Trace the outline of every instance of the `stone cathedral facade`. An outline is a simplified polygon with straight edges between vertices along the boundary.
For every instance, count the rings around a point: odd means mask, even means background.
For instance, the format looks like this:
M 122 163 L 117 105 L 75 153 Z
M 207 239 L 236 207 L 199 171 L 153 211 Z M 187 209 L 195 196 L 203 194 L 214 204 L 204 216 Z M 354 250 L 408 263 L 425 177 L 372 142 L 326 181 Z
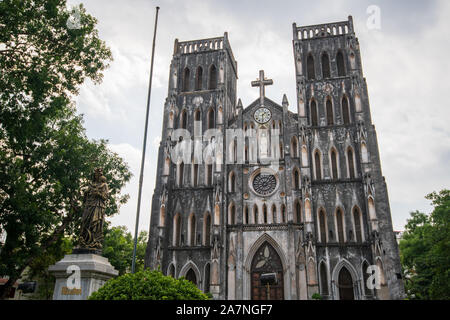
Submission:
M 301 27 L 293 26 L 293 47 L 297 94 L 296 112 L 289 111 L 286 95 L 279 103 L 266 97 L 264 87 L 273 83 L 261 70 L 259 76 L 251 85 L 259 88 L 259 97 L 246 108 L 236 96 L 238 69 L 226 32 L 223 37 L 181 42 L 176 39 L 170 70 L 168 94 L 164 107 L 164 122 L 158 156 L 157 182 L 152 201 L 150 233 L 146 255 L 146 266 L 177 278 L 183 276 L 217 299 L 311 299 L 316 292 L 326 299 L 402 299 L 404 292 L 397 243 L 393 232 L 387 189 L 381 169 L 375 128 L 371 119 L 366 81 L 363 76 L 359 46 L 351 15 L 347 21 Z M 269 286 L 263 282 L 263 278 L 270 279 Z

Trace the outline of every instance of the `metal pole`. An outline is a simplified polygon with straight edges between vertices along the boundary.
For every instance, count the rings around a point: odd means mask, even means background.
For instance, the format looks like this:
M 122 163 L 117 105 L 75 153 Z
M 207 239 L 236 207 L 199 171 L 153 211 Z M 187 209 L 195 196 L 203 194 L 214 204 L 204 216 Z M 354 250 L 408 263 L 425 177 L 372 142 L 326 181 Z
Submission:
M 143 146 L 143 151 L 142 155 L 141 166 L 139 182 L 139 187 L 137 208 L 135 230 L 134 247 L 133 252 L 132 263 L 132 267 L 131 272 L 134 273 L 135 271 L 135 265 L 137 244 L 140 209 L 143 179 L 145 158 L 148 126 L 148 122 L 150 107 L 150 103 L 152 83 L 152 79 L 154 58 L 155 44 L 157 27 L 158 15 L 159 7 L 156 7 L 156 13 L 154 31 L 153 41 L 152 48 L 151 63 L 149 81 L 147 104 L 145 127 Z

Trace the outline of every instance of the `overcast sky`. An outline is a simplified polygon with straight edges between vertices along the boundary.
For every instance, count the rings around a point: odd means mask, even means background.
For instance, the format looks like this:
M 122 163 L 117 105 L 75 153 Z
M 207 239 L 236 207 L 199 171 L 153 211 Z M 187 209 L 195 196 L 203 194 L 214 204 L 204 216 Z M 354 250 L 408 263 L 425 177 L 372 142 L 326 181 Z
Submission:
M 450 187 L 450 106 L 446 97 L 450 92 L 448 52 L 450 48 L 450 1 L 366 1 L 362 0 L 332 1 L 244 1 L 114 0 L 68 0 L 70 5 L 83 3 L 89 13 L 97 18 L 100 36 L 112 50 L 114 58 L 102 84 L 94 85 L 88 81 L 83 86 L 77 99 L 78 111 L 83 114 L 88 136 L 94 139 L 104 138 L 110 140 L 110 147 L 127 161 L 134 175 L 131 181 L 123 191 L 132 197 L 111 220 L 114 225 L 126 225 L 130 231 L 134 231 L 141 154 L 155 12 L 155 7 L 160 5 L 151 105 L 151 112 L 139 230 L 148 230 L 150 219 L 150 205 L 155 184 L 156 162 L 162 122 L 162 109 L 167 95 L 169 70 L 175 37 L 181 41 L 221 36 L 227 31 L 235 58 L 238 62 L 238 95 L 245 107 L 258 98 L 259 90 L 250 86 L 250 82 L 258 77 L 258 71 L 264 68 L 266 76 L 274 80 L 274 85 L 266 88 L 266 96 L 281 104 L 283 94 L 287 95 L 292 112 L 296 110 L 295 81 L 292 41 L 292 23 L 296 22 L 298 26 L 348 20 L 348 15 L 353 15 L 356 34 L 360 42 L 364 76 L 367 80 L 372 118 L 377 130 L 382 167 L 388 187 L 394 230 L 402 230 L 411 211 L 420 210 L 429 213 L 431 209 L 430 202 L 423 197 L 428 193 Z M 366 10 L 375 4 L 380 10 L 380 29 L 368 28 L 367 22 L 373 15 Z

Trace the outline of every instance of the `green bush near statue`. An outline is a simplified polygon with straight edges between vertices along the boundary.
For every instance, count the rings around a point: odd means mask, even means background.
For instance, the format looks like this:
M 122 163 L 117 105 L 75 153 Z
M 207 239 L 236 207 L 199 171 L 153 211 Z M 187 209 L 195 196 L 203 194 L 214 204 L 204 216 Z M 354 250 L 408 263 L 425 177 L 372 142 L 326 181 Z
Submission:
M 191 282 L 183 278 L 175 279 L 170 276 L 165 276 L 159 271 L 144 270 L 133 274 L 129 273 L 110 280 L 101 288 L 90 296 L 89 300 L 207 300 L 210 298 L 199 289 Z

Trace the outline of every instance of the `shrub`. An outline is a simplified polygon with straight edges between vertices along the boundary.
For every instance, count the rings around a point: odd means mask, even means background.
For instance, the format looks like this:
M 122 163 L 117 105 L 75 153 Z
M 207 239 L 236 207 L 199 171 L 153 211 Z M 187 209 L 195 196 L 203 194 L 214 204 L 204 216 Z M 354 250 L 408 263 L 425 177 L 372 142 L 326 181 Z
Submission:
M 165 276 L 159 271 L 144 270 L 133 274 L 129 273 L 107 281 L 104 286 L 90 296 L 89 300 L 208 300 L 208 297 L 191 282 L 183 278 L 179 279 L 175 279 L 170 276 Z
M 323 298 L 319 293 L 315 293 L 312 295 L 312 299 L 317 300 L 322 300 Z

